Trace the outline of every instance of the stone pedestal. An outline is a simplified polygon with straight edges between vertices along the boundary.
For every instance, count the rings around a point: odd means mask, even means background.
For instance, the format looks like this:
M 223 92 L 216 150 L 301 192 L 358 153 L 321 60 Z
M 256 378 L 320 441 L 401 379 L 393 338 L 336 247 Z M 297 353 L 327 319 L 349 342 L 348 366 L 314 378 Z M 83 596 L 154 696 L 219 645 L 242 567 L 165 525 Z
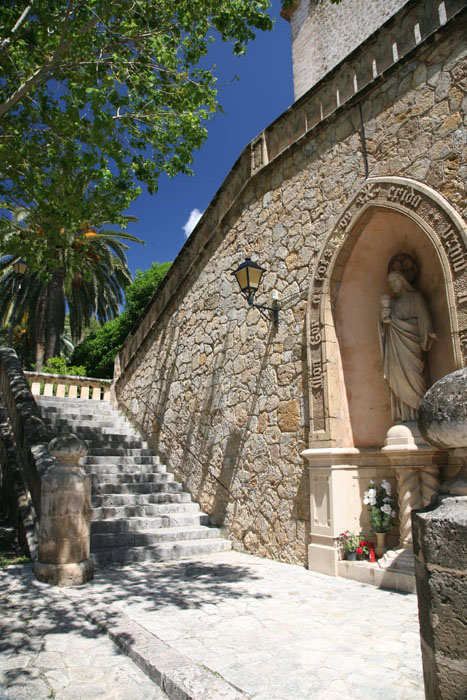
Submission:
M 370 479 L 381 479 L 387 477 L 387 460 L 375 451 L 363 451 L 353 447 L 346 448 L 323 448 L 305 450 L 301 455 L 308 461 L 310 485 L 310 512 L 311 516 L 310 541 L 308 549 L 308 569 L 336 577 L 340 563 L 340 552 L 336 545 L 337 536 L 347 529 L 359 533 L 362 529 L 361 522 L 363 506 L 362 500 L 364 490 L 368 487 Z
M 356 466 L 351 464 L 351 457 L 359 453 L 355 448 L 342 449 L 337 447 L 329 449 L 312 449 L 304 451 L 302 455 L 309 460 L 311 532 L 311 542 L 308 548 L 308 565 L 311 570 L 330 575 L 336 576 L 339 553 L 335 545 L 336 538 L 343 530 L 359 530 L 352 502 L 359 496 L 352 493 L 355 487 Z
M 80 458 L 87 453 L 87 446 L 73 434 L 53 439 L 49 445 L 49 453 L 58 460 L 56 465 L 48 469 L 41 481 L 41 507 L 39 537 L 38 560 L 34 566 L 35 575 L 41 581 L 60 586 L 82 584 L 93 577 L 93 562 L 89 559 L 91 500 L 91 479 L 78 464 Z

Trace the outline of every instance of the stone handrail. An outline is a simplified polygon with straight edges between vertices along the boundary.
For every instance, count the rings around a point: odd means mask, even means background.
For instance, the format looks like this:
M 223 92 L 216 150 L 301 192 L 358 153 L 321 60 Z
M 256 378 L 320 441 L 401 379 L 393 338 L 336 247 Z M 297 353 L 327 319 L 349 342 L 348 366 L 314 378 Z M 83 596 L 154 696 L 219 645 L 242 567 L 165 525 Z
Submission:
M 68 375 L 62 375 L 45 373 L 31 372 L 24 372 L 34 396 L 43 396 L 50 397 L 55 396 L 61 398 L 76 398 L 97 400 L 110 401 L 110 392 L 111 380 Z
M 32 395 L 27 381 L 22 371 L 20 363 L 14 350 L 5 347 L 0 349 L 0 388 L 16 445 L 24 470 L 25 480 L 31 495 L 36 512 L 40 518 L 41 488 L 41 479 L 50 466 L 54 465 L 55 461 L 48 452 L 47 446 L 51 436 L 44 422 L 41 417 L 39 409 Z
M 90 539 L 91 479 L 78 464 L 79 460 L 87 451 L 86 445 L 75 435 L 63 435 L 50 441 L 50 435 L 41 415 L 17 356 L 13 348 L 0 348 L 0 375 L 1 409 L 6 411 L 2 421 L 0 458 L 6 460 L 9 471 L 15 468 L 21 472 L 21 478 L 30 493 L 36 518 L 34 529 L 39 532 L 37 559 L 34 563 L 34 572 L 39 580 L 55 585 L 68 585 L 81 584 L 93 577 L 93 564 L 89 557 Z M 8 454 L 14 440 L 18 458 L 13 465 Z M 101 385 L 98 381 L 100 399 Z M 34 558 L 37 552 L 30 551 Z M 42 375 L 47 378 L 54 375 Z M 2 435 L 7 430 L 9 435 Z

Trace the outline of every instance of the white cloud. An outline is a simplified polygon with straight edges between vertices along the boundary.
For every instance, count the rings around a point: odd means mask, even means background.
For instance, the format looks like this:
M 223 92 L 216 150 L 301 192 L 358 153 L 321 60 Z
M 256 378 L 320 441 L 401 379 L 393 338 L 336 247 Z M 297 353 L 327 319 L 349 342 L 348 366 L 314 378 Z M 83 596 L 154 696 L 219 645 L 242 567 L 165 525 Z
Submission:
M 189 218 L 183 227 L 186 237 L 188 238 L 200 219 L 204 212 L 201 212 L 196 208 L 191 211 Z

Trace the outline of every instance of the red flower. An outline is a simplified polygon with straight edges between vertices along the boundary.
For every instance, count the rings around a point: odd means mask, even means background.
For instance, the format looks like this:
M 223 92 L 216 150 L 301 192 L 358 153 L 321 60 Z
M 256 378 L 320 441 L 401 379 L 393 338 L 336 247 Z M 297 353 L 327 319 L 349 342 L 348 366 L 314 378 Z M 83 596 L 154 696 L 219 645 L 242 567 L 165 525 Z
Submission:
M 364 548 L 360 547 L 356 549 L 356 553 L 360 555 L 363 554 L 363 549 Z

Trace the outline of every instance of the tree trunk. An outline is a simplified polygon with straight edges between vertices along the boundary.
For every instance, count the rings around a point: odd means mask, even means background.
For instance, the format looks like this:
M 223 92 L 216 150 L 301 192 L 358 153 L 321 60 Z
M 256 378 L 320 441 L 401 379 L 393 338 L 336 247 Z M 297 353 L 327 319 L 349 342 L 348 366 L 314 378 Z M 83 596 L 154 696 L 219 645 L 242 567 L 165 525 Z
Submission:
M 47 320 L 46 338 L 45 361 L 52 357 L 60 356 L 60 336 L 63 330 L 65 314 L 64 301 L 64 288 L 65 272 L 64 267 L 54 271 L 48 286 L 48 297 Z
M 48 295 L 48 285 L 43 285 L 39 295 L 36 309 L 35 324 L 35 339 L 36 351 L 35 366 L 36 372 L 41 372 L 44 360 L 45 350 L 45 340 L 46 318 Z

